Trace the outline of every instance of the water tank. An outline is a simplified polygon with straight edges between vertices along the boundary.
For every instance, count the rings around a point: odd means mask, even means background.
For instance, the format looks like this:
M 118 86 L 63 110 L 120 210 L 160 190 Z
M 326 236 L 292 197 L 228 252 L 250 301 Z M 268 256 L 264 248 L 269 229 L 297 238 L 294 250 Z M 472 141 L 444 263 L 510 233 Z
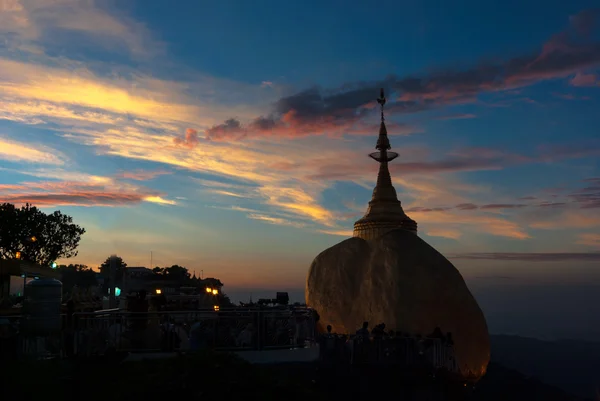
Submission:
M 44 336 L 59 333 L 62 327 L 61 315 L 62 293 L 62 283 L 55 279 L 39 279 L 30 281 L 26 286 L 25 291 L 25 298 L 23 306 L 23 332 L 29 335 Z

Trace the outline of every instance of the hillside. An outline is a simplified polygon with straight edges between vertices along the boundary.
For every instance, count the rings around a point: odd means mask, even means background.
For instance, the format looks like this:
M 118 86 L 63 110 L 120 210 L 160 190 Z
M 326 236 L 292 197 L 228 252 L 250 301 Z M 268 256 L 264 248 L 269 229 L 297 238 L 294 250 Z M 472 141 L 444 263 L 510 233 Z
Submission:
M 575 340 L 545 341 L 517 336 L 499 335 L 491 335 L 492 361 L 516 370 L 526 375 L 533 376 L 546 383 L 550 383 L 570 393 L 595 399 L 598 395 L 598 390 L 600 386 L 600 342 L 590 342 Z

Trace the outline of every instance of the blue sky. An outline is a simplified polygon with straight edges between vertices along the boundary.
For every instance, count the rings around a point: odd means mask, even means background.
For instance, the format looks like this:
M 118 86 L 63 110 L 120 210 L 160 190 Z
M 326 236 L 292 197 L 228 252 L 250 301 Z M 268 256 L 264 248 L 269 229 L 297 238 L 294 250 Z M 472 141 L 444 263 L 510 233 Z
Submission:
M 486 1 L 383 1 L 378 3 L 249 1 L 194 2 L 140 1 L 123 2 L 6 0 L 0 3 L 0 201 L 19 203 L 29 201 L 49 211 L 59 209 L 87 229 L 74 262 L 97 266 L 112 252 L 121 255 L 129 265 L 149 265 L 151 250 L 156 265 L 180 264 L 222 279 L 230 288 L 254 290 L 302 289 L 310 262 L 319 252 L 350 235 L 353 222 L 364 214 L 376 177 L 377 165 L 367 157 L 376 143 L 378 116 L 373 107 L 383 85 L 388 93 L 387 123 L 393 149 L 401 154 L 392 167 L 393 181 L 406 212 L 419 223 L 420 236 L 451 258 L 471 286 L 512 283 L 547 285 L 597 283 L 600 240 L 600 112 L 600 20 L 595 1 Z M 561 253 L 551 262 L 548 253 Z

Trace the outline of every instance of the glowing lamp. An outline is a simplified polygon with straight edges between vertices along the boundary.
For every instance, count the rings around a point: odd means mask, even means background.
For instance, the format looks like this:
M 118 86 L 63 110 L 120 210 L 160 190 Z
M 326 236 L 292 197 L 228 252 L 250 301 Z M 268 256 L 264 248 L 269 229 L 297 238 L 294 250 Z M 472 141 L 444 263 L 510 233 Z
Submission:
M 37 240 L 38 239 L 34 236 L 33 236 L 30 238 L 32 242 L 36 242 Z
M 162 294 L 162 290 L 160 289 L 156 289 L 156 294 L 158 295 Z
M 211 293 L 212 291 L 213 290 L 209 287 L 207 287 L 206 290 L 207 293 Z
M 214 311 L 219 311 L 219 306 L 218 305 L 214 305 Z
M 217 295 L 218 294 L 218 290 L 217 289 L 213 289 L 212 292 L 213 295 Z
M 51 266 L 52 266 L 53 269 L 56 269 L 57 267 L 57 263 L 55 262 L 53 262 Z
M 18 259 L 22 258 L 21 257 L 21 252 L 19 251 L 18 250 L 15 254 L 15 258 Z
M 121 293 L 121 289 L 119 287 L 115 287 L 115 296 L 118 297 L 119 297 Z

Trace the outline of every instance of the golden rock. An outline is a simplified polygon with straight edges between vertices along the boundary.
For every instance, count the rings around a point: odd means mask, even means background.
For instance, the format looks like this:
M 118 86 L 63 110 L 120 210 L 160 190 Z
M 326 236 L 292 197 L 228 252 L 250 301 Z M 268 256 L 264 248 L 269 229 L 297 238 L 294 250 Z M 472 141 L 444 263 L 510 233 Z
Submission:
M 408 217 L 403 210 L 392 183 L 387 164 L 399 155 L 391 151 L 383 116 L 384 91 L 378 101 L 382 107 L 382 119 L 375 153 L 369 155 L 380 164 L 376 185 L 365 216 L 355 223 L 353 237 L 329 248 L 315 258 L 310 268 L 307 280 L 305 296 L 307 304 L 320 314 L 320 329 L 331 324 L 335 333 L 353 333 L 362 326 L 362 321 L 368 321 L 372 326 L 384 322 L 388 330 L 426 336 L 439 327 L 443 333 L 451 333 L 454 344 L 454 353 L 461 375 L 467 378 L 477 379 L 485 374 L 490 357 L 490 341 L 485 317 L 458 270 L 442 255 L 417 235 L 417 223 Z

